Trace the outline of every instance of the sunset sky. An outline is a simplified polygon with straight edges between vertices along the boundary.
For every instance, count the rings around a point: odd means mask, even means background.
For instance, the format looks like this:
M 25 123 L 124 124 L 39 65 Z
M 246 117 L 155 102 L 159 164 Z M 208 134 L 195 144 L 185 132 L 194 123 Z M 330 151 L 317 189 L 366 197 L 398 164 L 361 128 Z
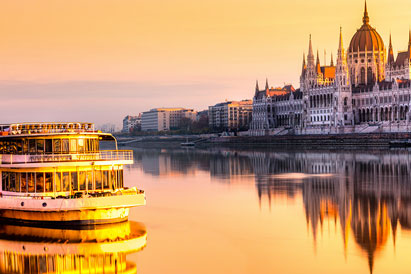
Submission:
M 78 120 L 94 122 L 98 124 L 109 122 L 119 125 L 126 114 L 135 114 L 156 107 L 184 107 L 202 110 L 208 106 L 226 100 L 252 99 L 256 78 L 262 87 L 267 76 L 271 87 L 290 83 L 298 87 L 303 52 L 307 52 L 309 34 L 312 34 L 314 50 L 319 49 L 322 64 L 325 50 L 329 64 L 331 52 L 336 56 L 340 25 L 343 29 L 344 42 L 347 47 L 353 34 L 361 26 L 364 2 L 356 0 L 311 0 L 291 0 L 287 1 L 269 0 L 210 0 L 206 1 L 180 0 L 169 1 L 113 0 L 1 0 L 0 7 L 0 89 L 2 96 L 0 103 L 1 122 Z M 411 21 L 411 0 L 369 0 L 367 4 L 371 25 L 376 28 L 388 48 L 389 35 L 391 31 L 395 52 L 406 49 Z

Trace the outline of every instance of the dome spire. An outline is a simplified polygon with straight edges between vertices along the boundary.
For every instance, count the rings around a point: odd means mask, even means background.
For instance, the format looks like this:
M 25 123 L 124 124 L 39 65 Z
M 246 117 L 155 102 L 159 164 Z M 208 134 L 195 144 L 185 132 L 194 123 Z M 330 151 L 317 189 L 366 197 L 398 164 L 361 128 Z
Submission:
M 365 1 L 364 15 L 363 18 L 363 24 L 368 24 L 369 22 L 369 18 L 367 10 L 367 5 L 366 0 Z

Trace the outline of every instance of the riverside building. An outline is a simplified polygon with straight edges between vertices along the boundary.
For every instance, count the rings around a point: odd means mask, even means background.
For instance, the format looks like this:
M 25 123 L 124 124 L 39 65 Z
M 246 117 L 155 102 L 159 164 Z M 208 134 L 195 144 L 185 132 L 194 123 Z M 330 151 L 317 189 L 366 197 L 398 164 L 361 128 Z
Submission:
M 141 114 L 140 114 L 136 116 L 127 115 L 123 120 L 123 127 L 122 132 L 128 133 L 135 129 L 141 129 Z
M 209 127 L 214 129 L 227 130 L 233 130 L 248 129 L 249 124 L 252 118 L 252 114 L 253 102 L 250 100 L 243 100 L 241 101 L 229 101 L 217 104 L 213 106 L 209 106 L 208 114 L 209 116 Z
M 251 135 L 304 134 L 368 133 L 375 132 L 406 132 L 410 130 L 410 121 L 411 117 L 410 108 L 411 90 L 410 86 L 411 42 L 411 31 L 407 49 L 399 52 L 395 59 L 391 39 L 387 50 L 381 37 L 376 30 L 370 24 L 366 3 L 365 5 L 363 23 L 352 38 L 347 51 L 343 47 L 342 31 L 340 30 L 338 53 L 335 65 L 332 59 L 330 66 L 321 66 L 318 53 L 315 60 L 310 35 L 308 55 L 304 55 L 300 80 L 300 88 L 296 90 L 286 88 L 282 91 L 275 92 L 266 85 L 265 89 L 260 90 L 257 83 L 253 100 L 253 119 L 249 129 Z
M 141 127 L 142 131 L 166 131 L 174 129 L 179 129 L 181 121 L 184 118 L 194 121 L 196 120 L 197 112 L 192 109 L 178 108 L 156 108 L 149 111 L 142 113 L 141 122 Z

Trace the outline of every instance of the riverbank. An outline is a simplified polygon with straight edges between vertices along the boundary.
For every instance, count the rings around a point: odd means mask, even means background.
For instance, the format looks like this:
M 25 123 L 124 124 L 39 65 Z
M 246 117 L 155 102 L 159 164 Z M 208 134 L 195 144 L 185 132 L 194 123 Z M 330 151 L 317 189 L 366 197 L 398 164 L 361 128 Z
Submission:
M 378 148 L 385 149 L 390 148 L 395 142 L 400 146 L 402 144 L 406 145 L 411 138 L 411 133 L 369 133 L 365 134 L 346 134 L 324 135 L 292 135 L 270 136 L 247 136 L 219 137 L 215 135 L 199 136 L 201 135 L 185 136 L 155 136 L 118 138 L 119 146 L 126 146 L 146 148 L 174 148 L 179 147 L 186 141 L 194 143 L 196 147 L 222 146 L 235 147 L 269 147 L 290 149 L 297 148 L 313 149 L 360 148 Z

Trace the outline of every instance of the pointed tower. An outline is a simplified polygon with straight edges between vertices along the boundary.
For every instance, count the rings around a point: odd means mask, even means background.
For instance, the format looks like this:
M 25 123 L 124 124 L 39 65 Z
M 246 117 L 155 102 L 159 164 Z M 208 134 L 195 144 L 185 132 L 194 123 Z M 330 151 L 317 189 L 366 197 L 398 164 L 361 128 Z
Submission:
M 336 63 L 336 79 L 335 81 L 337 86 L 348 86 L 349 84 L 348 68 L 346 60 L 345 51 L 343 47 L 342 29 L 340 26 L 339 45 Z
M 333 67 L 334 66 L 333 55 L 331 52 L 331 59 L 330 66 Z
M 307 58 L 307 63 L 304 77 L 301 77 L 300 80 L 301 80 L 300 85 L 301 90 L 304 92 L 308 90 L 313 87 L 316 82 L 317 76 L 315 64 L 313 50 L 312 45 L 311 34 L 309 37 L 309 48 Z M 305 63 L 305 59 L 304 57 L 304 61 Z
M 387 65 L 392 66 L 394 63 L 394 56 L 393 52 L 392 41 L 391 35 L 390 33 L 389 45 L 388 54 Z
M 408 46 L 409 60 L 410 62 L 408 63 L 411 63 L 411 28 L 409 31 L 409 41 Z
M 302 67 L 302 71 L 301 75 L 303 76 L 305 74 L 307 67 L 306 62 L 305 53 L 303 53 L 303 60 Z
M 393 50 L 392 43 L 391 34 L 390 32 L 389 46 L 387 60 L 387 62 L 385 66 L 385 79 L 389 80 L 387 81 L 392 81 L 392 73 L 394 69 L 395 62 Z M 373 53 L 373 61 L 375 60 L 374 51 Z
M 255 97 L 257 97 L 259 90 L 258 80 L 256 80 L 255 95 Z
M 321 69 L 319 55 L 318 49 L 317 51 L 316 66 L 316 71 L 317 75 L 321 74 Z
M 337 100 L 336 99 L 336 104 L 337 110 L 335 114 L 334 121 L 334 125 L 337 126 L 352 125 L 354 120 L 353 121 L 352 108 L 352 95 L 350 83 L 349 78 L 349 72 L 345 54 L 345 51 L 343 47 L 342 28 L 340 28 L 339 43 L 338 54 L 337 52 L 336 69 L 335 81 L 334 83 L 336 87 L 336 91 L 335 95 Z
M 266 78 L 265 90 L 268 91 L 269 89 L 268 78 Z

